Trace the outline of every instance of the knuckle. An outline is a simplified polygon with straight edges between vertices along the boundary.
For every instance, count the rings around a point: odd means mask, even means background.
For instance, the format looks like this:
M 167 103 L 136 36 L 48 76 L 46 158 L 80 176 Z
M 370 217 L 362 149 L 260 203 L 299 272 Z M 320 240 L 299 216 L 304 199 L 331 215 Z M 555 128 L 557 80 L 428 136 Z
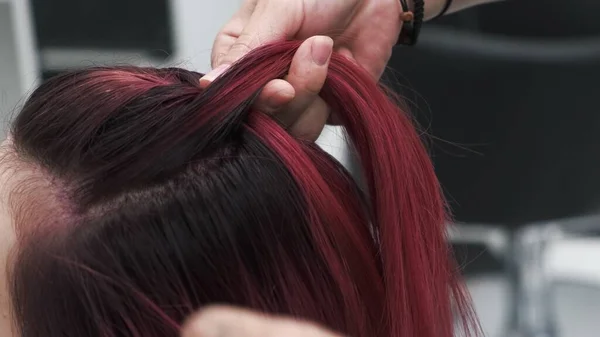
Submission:
M 322 89 L 324 83 L 321 79 L 321 78 L 314 76 L 316 77 L 309 78 L 304 81 L 303 85 L 300 91 L 304 92 L 306 95 L 315 96 L 319 95 L 319 94 Z
M 232 45 L 232 50 L 235 50 L 236 52 L 244 54 L 252 50 L 252 48 L 250 42 L 246 41 L 245 39 L 241 41 L 242 37 Z
M 211 60 L 211 66 L 214 68 L 224 63 L 225 62 L 223 62 L 227 54 L 223 52 L 219 52 L 212 55 Z
M 240 35 L 231 45 L 227 51 L 221 51 L 212 55 L 212 61 L 213 65 L 218 65 L 226 63 L 233 63 L 242 57 L 253 49 L 252 37 L 247 34 L 245 35 Z

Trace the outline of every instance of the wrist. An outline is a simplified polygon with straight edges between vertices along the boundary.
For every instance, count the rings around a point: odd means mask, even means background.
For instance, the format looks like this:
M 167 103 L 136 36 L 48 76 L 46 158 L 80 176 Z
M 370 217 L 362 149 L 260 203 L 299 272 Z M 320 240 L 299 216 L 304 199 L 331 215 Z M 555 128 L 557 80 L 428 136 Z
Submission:
M 404 45 L 416 45 L 422 25 L 425 20 L 441 16 L 446 13 L 453 2 L 453 0 L 399 0 L 402 10 L 400 18 L 403 23 L 402 29 L 398 38 L 398 42 L 395 44 Z
M 425 0 L 424 3 L 425 3 L 424 18 L 425 21 L 432 19 L 439 15 L 444 9 L 448 0 Z M 408 4 L 411 9 L 414 8 L 414 0 L 407 0 Z
M 402 11 L 401 19 L 403 22 L 402 31 L 401 29 L 397 44 L 408 45 L 416 45 L 422 25 L 424 21 L 424 12 L 425 0 L 400 0 Z
M 444 9 L 448 0 L 426 0 L 425 3 L 425 15 L 424 19 L 429 20 L 438 16 Z

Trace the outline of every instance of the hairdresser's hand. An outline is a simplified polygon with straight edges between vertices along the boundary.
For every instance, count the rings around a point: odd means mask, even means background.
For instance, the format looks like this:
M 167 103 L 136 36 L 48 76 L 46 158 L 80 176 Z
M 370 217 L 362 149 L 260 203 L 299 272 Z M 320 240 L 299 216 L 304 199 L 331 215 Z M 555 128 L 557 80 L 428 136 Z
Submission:
M 317 34 L 328 35 L 334 39 L 336 51 L 352 59 L 363 67 L 376 79 L 380 77 L 389 59 L 401 28 L 401 9 L 399 0 L 245 0 L 241 8 L 220 31 L 213 45 L 212 58 L 213 71 L 207 75 L 204 81 L 204 86 L 225 70 L 228 65 L 234 62 L 251 50 L 263 44 L 284 39 L 306 39 Z M 308 84 L 321 82 L 321 72 L 306 72 L 315 67 L 312 57 L 298 56 L 296 64 L 298 70 L 293 76 L 302 80 L 295 82 L 290 78 L 286 81 L 274 81 L 268 84 L 259 99 L 260 106 L 270 106 L 271 110 L 289 111 L 287 105 L 293 97 L 292 103 L 297 107 L 306 107 L 305 111 L 292 111 L 290 120 L 294 123 L 294 117 L 306 119 L 304 124 L 310 128 L 305 130 L 303 125 L 297 126 L 290 132 L 300 136 L 313 133 L 324 126 L 318 124 L 323 118 L 314 119 L 307 115 L 321 117 L 328 114 L 327 108 Z M 302 95 L 302 93 L 314 93 L 311 95 Z M 306 122 L 315 119 L 314 123 Z
M 397 40 L 402 24 L 400 19 L 401 9 L 399 0 L 244 0 L 242 7 L 219 32 L 213 46 L 212 55 L 212 64 L 213 68 L 234 62 L 251 50 L 262 44 L 287 39 L 305 39 L 315 35 L 329 35 L 336 41 L 336 50 L 354 59 L 371 73 L 375 79 L 380 77 L 391 55 L 392 48 Z
M 190 320 L 183 328 L 181 337 L 261 337 L 268 336 L 273 337 L 277 336 L 296 337 L 339 337 L 339 335 L 312 324 L 293 320 L 263 315 L 244 310 L 224 307 L 217 307 L 204 310 Z
M 330 58 L 333 48 L 333 42 L 331 38 L 324 36 L 314 36 L 304 41 L 297 50 L 292 60 L 288 74 L 284 79 L 276 79 L 267 84 L 263 90 L 255 106 L 258 110 L 272 115 L 285 126 L 292 135 L 306 140 L 313 141 L 319 137 L 330 115 L 328 106 L 318 95 L 325 82 Z M 202 87 L 210 83 L 204 78 L 199 82 Z

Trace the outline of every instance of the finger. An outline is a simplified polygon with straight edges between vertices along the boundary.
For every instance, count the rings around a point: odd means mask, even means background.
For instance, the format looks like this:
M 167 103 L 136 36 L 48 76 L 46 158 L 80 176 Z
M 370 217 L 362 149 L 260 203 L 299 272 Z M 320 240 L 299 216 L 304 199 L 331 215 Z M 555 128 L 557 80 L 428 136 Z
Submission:
M 339 337 L 334 333 L 330 332 L 313 324 L 287 319 L 274 317 L 245 310 L 228 307 L 212 307 L 204 310 L 187 322 L 182 332 L 182 337 L 276 337 L 280 336 L 293 337 L 304 337 L 308 336 L 317 337 Z
M 295 91 L 292 85 L 287 81 L 280 79 L 275 79 L 268 83 L 261 92 L 255 106 L 257 110 L 270 114 L 274 113 L 282 107 L 291 102 L 295 95 Z
M 215 68 L 200 78 L 199 82 L 200 86 L 200 88 L 204 89 L 218 77 L 224 73 L 229 67 L 229 65 L 227 65 L 223 64 Z
M 300 24 L 297 13 L 289 6 L 294 6 L 294 2 L 290 2 L 274 0 L 258 2 L 251 16 L 236 40 L 225 54 L 216 58 L 215 64 L 230 64 L 235 62 L 241 58 L 251 50 L 261 45 L 281 40 L 295 35 L 297 28 Z
M 223 37 L 219 38 L 224 42 L 218 46 L 218 50 L 213 53 L 214 57 L 212 60 L 213 67 L 217 67 L 221 65 L 229 65 L 235 62 L 244 56 L 251 50 L 261 45 L 285 39 L 294 36 L 299 28 L 303 20 L 297 13 L 302 13 L 302 9 L 293 6 L 298 6 L 299 2 L 290 2 L 275 0 L 266 0 L 256 3 L 249 19 L 243 21 L 244 25 L 243 29 L 234 42 L 232 39 L 235 35 L 229 33 L 229 38 Z M 203 84 L 206 85 L 224 71 L 221 68 L 220 73 L 211 70 L 203 79 Z
M 330 110 L 325 101 L 319 97 L 317 97 L 304 113 L 303 112 L 293 125 L 288 129 L 289 133 L 301 139 L 313 142 L 317 140 L 323 131 L 325 125 L 329 119 L 330 114 Z
M 218 67 L 217 60 L 225 56 L 242 32 L 250 19 L 256 7 L 257 0 L 245 0 L 240 8 L 224 26 L 219 31 L 213 43 L 211 55 L 211 67 L 215 68 Z
M 292 126 L 300 116 L 318 97 L 318 95 L 326 80 L 329 62 L 331 56 L 333 45 L 333 40 L 325 36 L 315 36 L 303 42 L 295 54 L 291 64 L 289 73 L 286 79 L 292 86 L 295 91 L 295 98 L 276 116 L 285 126 Z

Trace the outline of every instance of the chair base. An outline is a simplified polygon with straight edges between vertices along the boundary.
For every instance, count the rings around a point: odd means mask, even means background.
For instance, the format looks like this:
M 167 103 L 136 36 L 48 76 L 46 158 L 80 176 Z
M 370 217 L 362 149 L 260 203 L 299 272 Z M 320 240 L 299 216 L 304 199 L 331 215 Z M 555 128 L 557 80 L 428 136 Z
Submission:
M 580 237 L 588 236 L 600 229 L 600 216 L 592 216 L 572 219 L 528 225 L 512 231 L 498 226 L 459 224 L 452 226 L 450 233 L 450 238 L 453 243 L 462 244 L 483 244 L 496 257 L 500 258 L 504 263 L 509 286 L 509 310 L 503 336 L 528 337 L 559 337 L 560 333 L 554 308 L 556 307 L 553 286 L 566 272 L 552 270 L 552 263 L 548 261 L 548 248 L 551 244 Z M 582 284 L 593 284 L 600 288 L 600 283 L 596 283 L 587 276 L 580 279 Z M 576 273 L 569 271 L 568 277 L 570 282 L 578 282 Z M 598 271 L 600 281 L 600 267 Z

